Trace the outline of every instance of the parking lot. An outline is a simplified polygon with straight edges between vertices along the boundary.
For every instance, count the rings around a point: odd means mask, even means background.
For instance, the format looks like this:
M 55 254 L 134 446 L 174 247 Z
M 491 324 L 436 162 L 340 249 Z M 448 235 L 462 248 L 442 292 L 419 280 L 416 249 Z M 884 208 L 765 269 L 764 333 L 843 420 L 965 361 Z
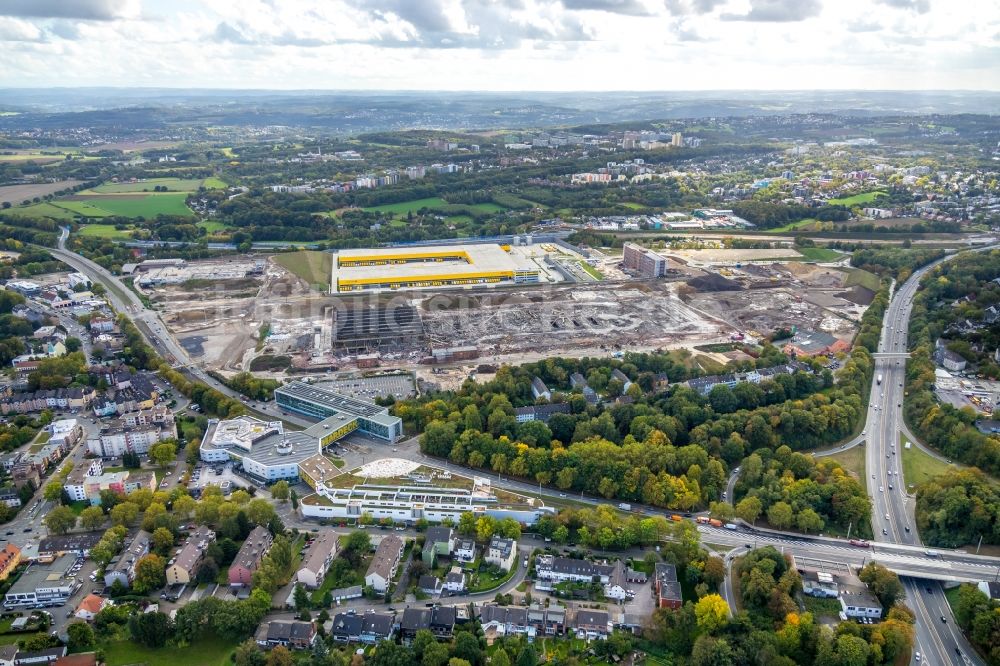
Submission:
M 402 375 L 395 374 L 380 376 L 348 378 L 320 382 L 316 385 L 353 397 L 371 401 L 378 397 L 383 397 L 391 395 L 399 399 L 411 397 L 415 394 L 413 375 L 409 374 Z
M 226 464 L 220 463 L 213 464 L 199 463 L 192 473 L 189 488 L 200 490 L 212 485 L 221 487 L 225 495 L 238 488 L 251 488 L 257 485 L 235 471 L 231 462 Z

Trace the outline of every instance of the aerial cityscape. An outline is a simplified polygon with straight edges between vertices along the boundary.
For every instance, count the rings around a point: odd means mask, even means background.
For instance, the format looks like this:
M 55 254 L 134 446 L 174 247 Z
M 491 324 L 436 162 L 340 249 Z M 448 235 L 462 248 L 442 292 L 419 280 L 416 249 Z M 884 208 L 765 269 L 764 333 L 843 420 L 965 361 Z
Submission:
M 587 666 L 1000 666 L 1000 5 L 983 0 L 947 4 L 940 0 L 266 0 L 0 0 L 0 532 L 0 666 Z

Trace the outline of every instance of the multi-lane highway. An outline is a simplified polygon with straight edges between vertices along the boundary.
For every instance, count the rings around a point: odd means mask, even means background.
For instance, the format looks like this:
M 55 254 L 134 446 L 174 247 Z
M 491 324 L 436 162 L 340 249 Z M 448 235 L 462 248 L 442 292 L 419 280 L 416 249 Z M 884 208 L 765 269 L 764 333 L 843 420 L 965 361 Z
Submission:
M 867 434 L 866 467 L 868 489 L 873 505 L 873 530 L 876 542 L 919 546 L 920 542 L 914 519 L 915 498 L 907 493 L 906 483 L 902 473 L 900 432 L 904 431 L 902 406 L 904 398 L 907 343 L 907 333 L 913 298 L 918 288 L 921 277 L 938 265 L 940 260 L 917 271 L 895 291 L 886 312 L 878 351 L 875 355 L 875 368 L 866 427 Z M 915 611 L 917 620 L 914 664 L 917 650 L 922 656 L 922 664 L 980 663 L 968 643 L 954 625 L 954 619 L 938 582 L 904 578 L 908 605 Z M 929 559 L 936 559 L 941 556 L 936 549 L 928 549 Z M 893 568 L 891 564 L 879 558 L 881 562 Z

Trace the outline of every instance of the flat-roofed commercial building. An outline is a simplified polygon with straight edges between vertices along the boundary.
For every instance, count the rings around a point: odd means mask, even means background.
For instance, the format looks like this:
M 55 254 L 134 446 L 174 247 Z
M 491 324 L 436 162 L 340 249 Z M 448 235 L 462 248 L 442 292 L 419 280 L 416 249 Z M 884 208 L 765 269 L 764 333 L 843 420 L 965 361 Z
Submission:
M 335 257 L 331 286 L 333 293 L 379 290 L 476 285 L 538 283 L 540 272 L 537 267 L 510 254 L 505 246 L 494 244 L 469 244 L 465 245 L 400 248 L 350 249 L 341 250 Z
M 304 431 L 319 439 L 320 445 L 324 447 L 355 430 L 391 442 L 397 440 L 402 434 L 402 422 L 400 418 L 390 415 L 387 408 L 302 382 L 293 381 L 275 390 L 275 400 L 281 408 L 315 418 L 324 420 Z
M 211 419 L 200 449 L 200 458 L 207 462 L 215 463 L 233 460 L 239 461 L 244 471 L 256 479 L 268 483 L 284 479 L 299 479 L 300 463 L 319 454 L 321 450 L 317 439 L 307 431 L 297 432 L 285 431 L 281 422 L 265 422 L 249 416 L 242 416 L 235 419 L 220 421 Z

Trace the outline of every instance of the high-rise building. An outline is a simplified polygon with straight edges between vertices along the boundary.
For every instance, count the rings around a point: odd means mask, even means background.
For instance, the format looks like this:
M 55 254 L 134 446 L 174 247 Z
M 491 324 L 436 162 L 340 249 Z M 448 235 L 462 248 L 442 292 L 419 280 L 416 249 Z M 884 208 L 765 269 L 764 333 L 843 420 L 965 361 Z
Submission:
M 667 264 L 666 258 L 648 249 L 633 243 L 625 243 L 623 250 L 623 258 L 625 267 L 637 272 L 640 276 L 650 278 L 666 276 Z

